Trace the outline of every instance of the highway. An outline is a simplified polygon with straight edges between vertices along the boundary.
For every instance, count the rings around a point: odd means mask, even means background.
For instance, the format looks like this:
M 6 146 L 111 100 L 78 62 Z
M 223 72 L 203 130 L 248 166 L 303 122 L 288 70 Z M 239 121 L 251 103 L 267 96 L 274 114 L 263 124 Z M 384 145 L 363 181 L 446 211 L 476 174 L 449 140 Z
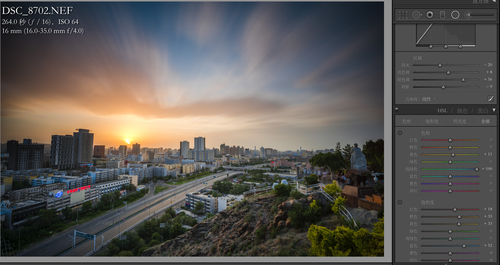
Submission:
M 184 200 L 186 193 L 195 191 L 205 187 L 204 181 L 209 186 L 217 180 L 224 179 L 228 174 L 232 175 L 238 172 L 224 172 L 216 173 L 208 176 L 179 186 L 154 195 L 154 185 L 149 183 L 150 193 L 140 200 L 120 209 L 111 212 L 80 225 L 75 230 L 89 234 L 97 234 L 96 241 L 96 249 L 103 243 L 102 236 L 103 234 L 105 242 L 132 226 L 158 211 L 177 202 Z M 73 238 L 74 231 L 70 230 L 62 235 L 48 239 L 44 242 L 23 252 L 21 256 L 84 256 L 93 250 L 94 244 L 93 240 L 87 240 L 81 237 L 76 237 L 76 247 L 68 250 L 68 248 L 73 246 Z M 218 178 L 213 178 L 215 174 Z

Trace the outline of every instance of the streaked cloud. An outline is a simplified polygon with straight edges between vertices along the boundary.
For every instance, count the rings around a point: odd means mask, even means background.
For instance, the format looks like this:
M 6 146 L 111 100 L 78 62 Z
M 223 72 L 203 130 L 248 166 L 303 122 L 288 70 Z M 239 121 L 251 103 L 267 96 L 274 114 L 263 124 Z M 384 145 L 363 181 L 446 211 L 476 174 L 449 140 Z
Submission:
M 350 138 L 344 131 L 350 128 L 357 130 L 365 125 L 374 128 L 373 122 L 383 123 L 383 72 L 382 35 L 382 18 L 378 23 L 379 30 L 367 28 L 374 21 L 358 21 L 346 15 L 354 12 L 358 18 L 363 11 L 372 19 L 373 3 L 365 10 L 360 10 L 361 2 L 354 5 L 327 3 L 112 3 L 107 4 L 93 3 L 79 17 L 89 18 L 108 7 L 112 12 L 102 20 L 92 20 L 86 26 L 86 35 L 56 39 L 49 36 L 27 36 L 23 39 L 6 36 L 2 41 L 2 141 L 20 137 L 20 132 L 35 122 L 33 116 L 45 122 L 46 129 L 27 137 L 49 139 L 51 133 L 70 133 L 79 123 L 69 117 L 79 117 L 79 121 L 102 135 L 102 144 L 117 144 L 123 137 L 151 139 L 151 144 L 164 145 L 174 143 L 182 136 L 211 135 L 207 143 L 216 146 L 226 138 L 240 139 L 242 145 L 253 142 L 250 132 L 261 142 L 277 142 L 275 132 L 283 136 L 275 148 L 290 148 L 311 135 L 321 135 L 314 139 L 308 139 L 311 145 L 331 147 L 331 143 L 343 140 L 328 137 L 329 132 L 339 138 Z M 376 126 L 373 139 L 383 137 L 381 126 Z M 69 131 L 62 131 L 65 123 L 70 127 Z M 162 137 L 168 138 L 168 142 L 161 142 Z M 168 136 L 160 136 L 173 129 Z M 93 126 L 92 120 L 100 122 Z

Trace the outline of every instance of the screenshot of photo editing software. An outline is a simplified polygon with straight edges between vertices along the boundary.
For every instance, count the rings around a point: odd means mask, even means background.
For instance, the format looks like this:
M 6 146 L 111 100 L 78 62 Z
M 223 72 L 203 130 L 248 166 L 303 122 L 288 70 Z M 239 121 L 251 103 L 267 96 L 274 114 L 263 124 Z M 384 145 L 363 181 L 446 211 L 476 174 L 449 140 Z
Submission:
M 499 11 L 499 0 L 430 0 L 334 1 L 211 1 L 64 1 L 51 2 L 1 1 L 1 112 L 1 179 L 0 264 L 303 264 L 406 265 L 499 264 Z

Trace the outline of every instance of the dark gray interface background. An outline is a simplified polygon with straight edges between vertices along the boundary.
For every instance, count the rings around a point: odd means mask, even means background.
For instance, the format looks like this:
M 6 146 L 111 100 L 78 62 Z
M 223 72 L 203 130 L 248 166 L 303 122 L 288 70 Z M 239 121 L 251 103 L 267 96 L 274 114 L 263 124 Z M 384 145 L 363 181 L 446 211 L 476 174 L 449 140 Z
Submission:
M 432 264 L 477 264 L 498 264 L 498 159 L 498 5 L 490 1 L 438 1 L 431 2 L 393 1 L 393 92 L 393 116 L 394 250 L 394 264 L 413 262 Z

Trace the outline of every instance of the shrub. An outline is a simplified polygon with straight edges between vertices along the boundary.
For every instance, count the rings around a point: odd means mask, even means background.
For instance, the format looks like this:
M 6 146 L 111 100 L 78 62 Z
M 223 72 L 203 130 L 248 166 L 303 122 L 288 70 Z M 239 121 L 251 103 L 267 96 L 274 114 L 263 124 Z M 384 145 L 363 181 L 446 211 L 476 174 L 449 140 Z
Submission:
M 280 248 L 277 254 L 279 256 L 291 256 L 292 250 L 291 251 L 290 247 L 286 246 L 281 248 Z
M 254 256 L 258 255 L 259 251 L 258 252 L 258 247 L 254 246 L 251 251 L 251 254 Z
M 290 192 L 290 196 L 295 199 L 299 199 L 303 197 L 304 197 L 304 195 L 298 191 L 296 190 Z
M 213 229 L 213 232 L 216 233 L 219 231 L 219 225 L 217 224 L 215 224 L 212 229 Z
M 256 233 L 256 238 L 260 240 L 265 239 L 266 235 L 266 226 L 265 227 L 264 225 L 260 227 L 256 230 L 255 235 Z
M 319 183 L 318 178 L 318 176 L 314 174 L 312 174 L 309 176 L 304 178 L 304 179 L 306 183 L 306 185 L 311 185 Z
M 301 228 L 303 225 L 305 220 L 304 219 L 304 211 L 301 205 L 297 204 L 293 204 L 292 210 L 289 211 L 288 214 L 290 220 L 290 224 L 294 227 L 297 228 Z
M 288 185 L 284 184 L 279 184 L 275 186 L 273 190 L 274 194 L 279 197 L 286 197 L 286 198 L 290 196 L 290 194 L 292 187 Z
M 321 226 L 311 225 L 307 236 L 311 243 L 310 254 L 313 256 L 346 256 L 350 255 L 355 256 L 382 256 L 384 253 L 384 222 L 383 217 L 379 222 L 375 223 L 373 231 L 371 232 L 363 228 L 357 231 L 345 226 L 339 226 L 333 231 Z
M 374 187 L 375 192 L 380 195 L 384 194 L 384 185 L 385 184 L 379 183 Z
M 247 223 L 251 222 L 252 221 L 254 217 L 252 213 L 247 213 L 244 217 L 244 222 Z
M 217 249 L 217 246 L 216 245 L 212 245 L 210 249 L 210 251 L 213 255 L 216 251 Z
M 331 183 L 333 184 L 326 185 L 324 191 L 328 194 L 335 197 L 339 197 L 340 196 L 342 191 L 340 187 L 335 183 Z
M 378 210 L 377 217 L 378 219 L 382 219 L 384 216 L 384 210 L 380 210 L 379 212 Z
M 340 217 L 340 207 L 345 205 L 345 203 L 347 200 L 346 198 L 342 197 L 338 197 L 335 201 L 331 209 L 333 213 Z
M 277 214 L 278 210 L 277 206 L 272 206 L 271 210 L 272 214 Z
M 280 229 L 279 231 L 279 227 L 273 227 L 271 231 L 271 235 L 270 233 L 271 238 L 276 238 L 276 237 L 279 233 Z

